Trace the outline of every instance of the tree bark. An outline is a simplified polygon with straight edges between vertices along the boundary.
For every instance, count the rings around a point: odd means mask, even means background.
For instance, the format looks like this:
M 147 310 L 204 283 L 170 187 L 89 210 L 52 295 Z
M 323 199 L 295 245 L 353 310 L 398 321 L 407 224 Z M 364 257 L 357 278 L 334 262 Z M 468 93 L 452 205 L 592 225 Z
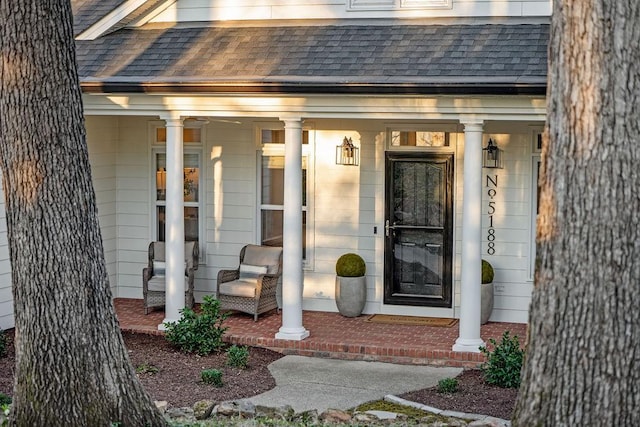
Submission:
M 9 246 L 12 270 L 16 334 L 16 375 L 11 423 L 21 426 L 76 426 L 109 425 L 112 421 L 124 425 L 166 425 L 165 421 L 137 379 L 130 363 L 115 314 L 105 263 L 86 143 L 81 95 L 76 66 L 70 0 L 13 0 L 0 2 L 0 158 L 6 204 Z
M 540 213 L 537 228 L 537 265 L 530 318 L 527 351 L 522 383 L 513 422 L 513 426 L 576 426 L 591 425 L 624 426 L 640 425 L 640 171 L 640 0 L 554 0 L 549 60 L 548 120 L 542 158 Z

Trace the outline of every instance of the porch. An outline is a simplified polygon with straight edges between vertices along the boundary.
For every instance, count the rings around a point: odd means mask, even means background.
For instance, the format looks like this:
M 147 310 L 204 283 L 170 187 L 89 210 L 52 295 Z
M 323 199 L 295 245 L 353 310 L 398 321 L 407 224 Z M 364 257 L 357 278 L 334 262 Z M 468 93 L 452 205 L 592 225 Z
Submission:
M 365 315 L 355 318 L 347 318 L 333 312 L 303 311 L 303 324 L 310 333 L 309 337 L 301 341 L 284 340 L 273 338 L 282 325 L 282 316 L 274 311 L 261 316 L 255 323 L 252 316 L 239 313 L 232 314 L 226 321 L 227 330 L 225 340 L 234 344 L 262 347 L 286 354 L 353 360 L 375 361 L 405 364 L 450 366 L 455 367 L 476 367 L 485 359 L 480 353 L 452 352 L 452 347 L 459 335 L 459 324 L 449 327 L 438 327 L 373 323 L 365 321 L 369 316 Z M 114 302 L 122 331 L 153 334 L 161 334 L 157 327 L 165 317 L 164 311 L 155 311 L 145 316 L 142 299 L 115 298 Z M 498 340 L 506 330 L 519 337 L 523 343 L 526 335 L 527 324 L 490 322 L 481 326 L 481 337 L 486 343 L 491 338 Z

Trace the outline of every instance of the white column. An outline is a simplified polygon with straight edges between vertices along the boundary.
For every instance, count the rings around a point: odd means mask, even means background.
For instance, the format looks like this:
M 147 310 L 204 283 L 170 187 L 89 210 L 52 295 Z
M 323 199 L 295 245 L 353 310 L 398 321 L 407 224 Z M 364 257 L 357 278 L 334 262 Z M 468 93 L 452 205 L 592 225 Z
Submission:
M 174 322 L 180 319 L 180 310 L 185 307 L 185 278 L 184 231 L 183 158 L 183 121 L 178 117 L 172 117 L 166 119 L 166 195 L 165 228 L 166 289 L 165 318 L 163 322 Z M 159 325 L 159 329 L 163 329 L 163 325 Z
M 482 141 L 483 121 L 473 121 L 464 124 L 465 128 L 463 183 L 462 241 L 461 278 L 461 298 L 459 332 L 459 336 L 453 346 L 453 351 L 468 352 L 479 352 L 479 347 L 485 345 L 480 334 L 481 292 L 481 224 L 482 212 L 481 208 L 482 194 Z
M 302 252 L 302 133 L 302 122 L 300 118 L 288 118 L 282 119 L 285 124 L 285 155 L 284 178 L 284 208 L 283 231 L 283 265 L 282 288 L 283 305 L 282 310 L 282 325 L 274 338 L 290 340 L 301 340 L 309 336 L 309 332 L 302 326 L 302 291 L 303 287 Z

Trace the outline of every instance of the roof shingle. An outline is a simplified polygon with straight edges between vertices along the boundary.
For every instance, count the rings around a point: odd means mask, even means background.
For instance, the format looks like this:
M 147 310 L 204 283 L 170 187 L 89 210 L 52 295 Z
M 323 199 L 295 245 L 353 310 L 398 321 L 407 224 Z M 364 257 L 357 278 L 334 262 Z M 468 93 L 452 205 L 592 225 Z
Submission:
M 413 25 L 270 27 L 131 29 L 123 29 L 93 41 L 77 41 L 77 54 L 81 80 L 96 82 L 178 83 L 251 82 L 285 81 L 292 83 L 319 82 L 338 85 L 352 82 L 370 84 L 443 82 L 449 84 L 460 82 L 479 84 L 490 82 L 544 82 L 546 78 L 547 48 L 550 27 L 546 24 L 484 25 Z

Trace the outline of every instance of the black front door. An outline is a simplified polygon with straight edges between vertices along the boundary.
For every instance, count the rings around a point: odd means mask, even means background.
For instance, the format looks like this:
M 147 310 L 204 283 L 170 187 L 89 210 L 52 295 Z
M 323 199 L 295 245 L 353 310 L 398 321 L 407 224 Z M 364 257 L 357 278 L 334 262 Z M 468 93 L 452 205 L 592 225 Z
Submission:
M 389 152 L 386 156 L 385 277 L 385 288 L 384 303 L 389 304 L 430 306 L 437 307 L 452 307 L 453 190 L 453 154 L 407 153 L 397 153 Z

